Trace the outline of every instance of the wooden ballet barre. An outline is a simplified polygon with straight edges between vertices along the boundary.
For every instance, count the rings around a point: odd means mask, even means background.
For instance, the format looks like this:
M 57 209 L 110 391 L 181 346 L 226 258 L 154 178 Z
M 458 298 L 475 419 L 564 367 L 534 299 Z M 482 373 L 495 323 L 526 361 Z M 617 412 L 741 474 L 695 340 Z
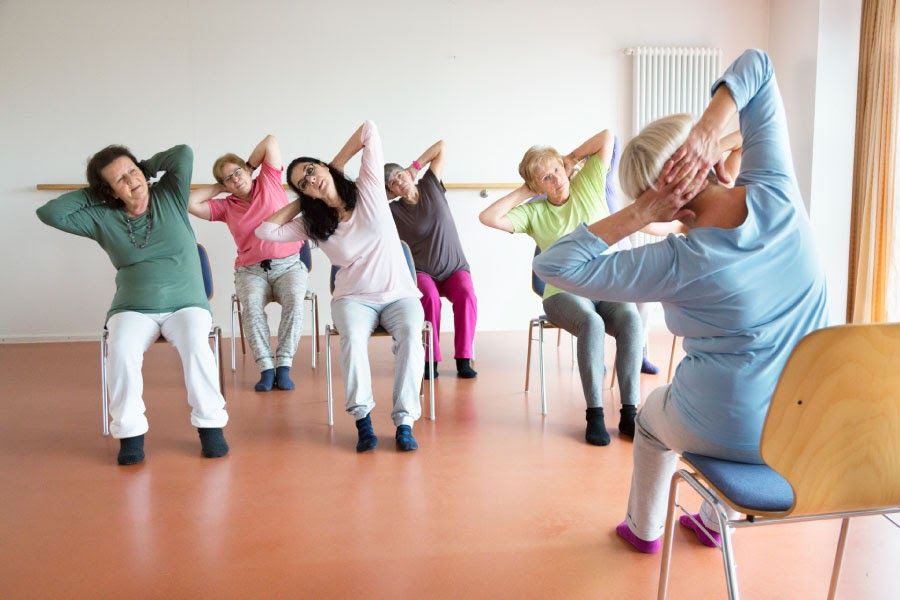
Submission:
M 522 183 L 445 183 L 445 188 L 449 190 L 481 190 L 479 195 L 483 198 L 487 198 L 487 190 L 492 189 L 517 189 Z M 60 192 L 71 191 L 87 187 L 86 183 L 72 184 L 65 184 L 43 183 L 35 185 L 38 191 L 58 191 Z M 191 190 L 202 188 L 212 184 L 191 184 Z M 285 183 L 285 189 L 289 189 Z

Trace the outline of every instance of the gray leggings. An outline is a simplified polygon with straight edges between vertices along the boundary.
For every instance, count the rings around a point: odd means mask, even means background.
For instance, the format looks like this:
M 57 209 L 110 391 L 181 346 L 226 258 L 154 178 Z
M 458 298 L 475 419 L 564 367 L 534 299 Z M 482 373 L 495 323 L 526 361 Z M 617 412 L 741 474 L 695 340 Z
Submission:
M 591 300 L 565 292 L 561 292 L 543 300 L 543 306 L 547 317 L 555 324 L 577 337 L 577 358 L 584 395 L 588 407 L 602 407 L 602 387 L 605 370 L 604 359 L 604 337 L 607 332 L 616 339 L 616 367 L 622 405 L 638 405 L 640 398 L 640 370 L 643 353 L 643 331 L 640 317 L 634 304 Z
M 285 258 L 270 260 L 270 269 L 265 271 L 260 263 L 238 268 L 235 272 L 235 289 L 242 306 L 241 315 L 243 329 L 260 372 L 278 366 L 291 366 L 302 330 L 304 299 L 308 283 L 308 270 L 296 254 Z M 278 332 L 278 344 L 274 358 L 270 346 L 270 330 L 264 308 L 271 301 L 278 302 L 282 308 Z

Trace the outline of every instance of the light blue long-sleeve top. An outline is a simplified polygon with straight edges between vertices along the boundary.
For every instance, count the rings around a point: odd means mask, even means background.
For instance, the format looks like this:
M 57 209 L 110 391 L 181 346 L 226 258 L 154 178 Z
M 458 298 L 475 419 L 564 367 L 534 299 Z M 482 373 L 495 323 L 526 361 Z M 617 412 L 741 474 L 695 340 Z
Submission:
M 827 303 L 825 277 L 793 171 L 784 111 L 770 59 L 763 51 L 749 50 L 739 57 L 711 89 L 726 85 L 739 109 L 744 156 L 736 185 L 746 187 L 747 218 L 739 227 L 728 229 L 711 227 L 693 228 L 685 237 L 670 235 L 663 241 L 631 250 L 603 254 L 609 246 L 581 225 L 533 260 L 535 273 L 558 288 L 591 298 L 613 301 L 661 301 L 669 330 L 684 338 L 685 357 L 678 367 L 668 397 L 687 429 L 726 448 L 757 452 L 763 423 L 778 377 L 795 345 L 805 334 L 827 325 Z

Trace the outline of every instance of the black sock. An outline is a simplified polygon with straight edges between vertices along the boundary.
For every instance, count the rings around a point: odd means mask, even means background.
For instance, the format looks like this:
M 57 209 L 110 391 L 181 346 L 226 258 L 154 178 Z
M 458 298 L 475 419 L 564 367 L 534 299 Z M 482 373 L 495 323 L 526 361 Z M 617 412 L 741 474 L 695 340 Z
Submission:
M 280 366 L 275 369 L 274 385 L 279 389 L 284 390 L 293 390 L 295 386 L 290 377 L 290 366 Z
M 356 448 L 357 452 L 365 452 L 374 449 L 377 445 L 377 438 L 369 415 L 355 421 L 358 432 L 358 442 Z
M 401 425 L 397 427 L 395 438 L 398 450 L 403 451 L 412 451 L 418 448 L 417 442 L 413 435 L 411 426 L 407 425 Z
M 229 452 L 229 447 L 225 439 L 222 428 L 197 428 L 201 443 L 202 455 L 207 458 L 216 458 L 225 456 Z
M 458 377 L 463 378 L 473 378 L 477 377 L 477 372 L 472 369 L 471 364 L 471 360 L 466 358 L 461 359 L 457 357 L 456 362 Z
M 266 369 L 261 372 L 260 380 L 255 385 L 255 391 L 260 392 L 264 392 L 271 391 L 273 387 L 275 376 L 275 369 Z
M 117 458 L 118 465 L 131 465 L 139 463 L 143 461 L 145 457 L 143 449 L 144 443 L 144 434 L 138 436 L 123 438 L 120 439 L 120 449 Z
M 635 429 L 635 417 L 637 413 L 637 407 L 634 405 L 622 405 L 620 412 L 620 419 L 618 427 L 621 434 L 630 437 L 634 437 Z
M 429 363 L 430 362 L 426 361 L 424 371 L 424 379 L 430 379 Z M 438 378 L 439 375 L 438 370 L 438 362 L 432 362 L 434 378 Z
M 586 409 L 586 416 L 587 424 L 585 436 L 586 441 L 590 444 L 600 446 L 607 446 L 610 442 L 610 437 L 605 426 L 603 408 L 601 407 L 594 407 Z

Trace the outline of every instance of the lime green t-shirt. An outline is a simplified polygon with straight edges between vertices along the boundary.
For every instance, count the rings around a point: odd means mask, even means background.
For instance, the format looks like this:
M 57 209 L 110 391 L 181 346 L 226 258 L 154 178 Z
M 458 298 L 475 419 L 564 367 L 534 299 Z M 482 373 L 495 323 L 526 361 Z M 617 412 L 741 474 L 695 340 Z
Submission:
M 596 155 L 592 155 L 570 182 L 570 194 L 568 200 L 561 206 L 555 206 L 545 198 L 520 205 L 511 210 L 507 215 L 513 225 L 514 233 L 526 233 L 533 238 L 542 252 L 562 237 L 572 231 L 582 223 L 590 224 L 610 215 L 606 200 L 605 186 L 610 167 Z M 543 298 L 546 299 L 562 290 L 547 284 Z
M 129 235 L 123 209 L 108 205 L 86 188 L 67 193 L 49 202 L 36 211 L 41 221 L 60 230 L 95 240 L 107 253 L 116 271 L 116 292 L 106 318 L 123 311 L 150 313 L 173 312 L 186 307 L 199 307 L 209 310 L 194 233 L 188 218 L 187 205 L 192 172 L 193 154 L 188 146 L 181 145 L 160 153 L 142 163 L 145 173 L 166 172 L 150 190 L 150 210 L 152 214 L 152 228 L 147 236 L 148 212 L 131 222 L 135 242 L 139 245 L 146 241 L 146 247 L 136 248 Z

